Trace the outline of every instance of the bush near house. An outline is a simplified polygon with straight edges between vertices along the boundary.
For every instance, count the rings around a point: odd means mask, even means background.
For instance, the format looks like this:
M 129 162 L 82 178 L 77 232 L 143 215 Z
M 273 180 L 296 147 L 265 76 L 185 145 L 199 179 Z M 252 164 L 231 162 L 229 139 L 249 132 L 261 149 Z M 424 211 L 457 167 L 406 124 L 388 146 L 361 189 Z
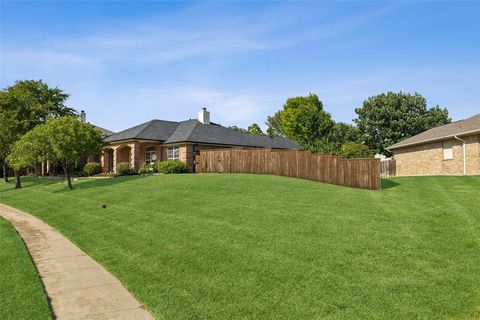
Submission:
M 129 163 L 125 162 L 121 162 L 117 164 L 116 169 L 116 174 L 120 176 L 132 175 L 134 172 Z
M 84 165 L 83 171 L 89 176 L 90 176 L 101 173 L 102 172 L 102 168 L 100 164 L 96 162 L 90 162 Z
M 177 160 L 167 160 L 165 161 L 157 162 L 157 169 L 159 173 L 169 174 L 182 173 L 186 173 L 189 171 L 187 165 L 181 161 Z
M 373 153 L 368 147 L 368 146 L 358 143 L 352 142 L 346 142 L 341 146 L 340 155 L 345 158 L 369 158 L 373 157 Z
M 139 169 L 139 173 L 142 174 L 149 174 L 156 173 L 158 172 L 157 168 L 155 164 L 148 164 L 150 165 L 145 164 Z

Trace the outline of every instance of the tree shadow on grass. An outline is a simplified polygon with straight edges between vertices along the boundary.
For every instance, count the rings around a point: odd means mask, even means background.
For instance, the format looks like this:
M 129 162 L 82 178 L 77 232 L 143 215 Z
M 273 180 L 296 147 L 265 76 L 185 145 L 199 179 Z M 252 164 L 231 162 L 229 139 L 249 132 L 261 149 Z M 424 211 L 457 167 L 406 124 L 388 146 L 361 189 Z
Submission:
M 395 181 L 388 179 L 382 179 L 381 184 L 381 186 L 382 190 L 389 189 L 396 187 L 400 185 L 402 185 L 401 184 Z
M 48 186 L 49 185 L 57 183 L 63 179 L 55 178 L 42 178 L 30 176 L 25 176 L 27 177 L 21 177 L 21 185 L 22 185 L 21 189 L 15 189 L 15 181 L 13 178 L 9 178 L 9 182 L 7 184 L 3 184 L 11 187 L 8 188 L 1 188 L 0 193 L 15 190 L 19 190 L 34 187 L 40 185 Z

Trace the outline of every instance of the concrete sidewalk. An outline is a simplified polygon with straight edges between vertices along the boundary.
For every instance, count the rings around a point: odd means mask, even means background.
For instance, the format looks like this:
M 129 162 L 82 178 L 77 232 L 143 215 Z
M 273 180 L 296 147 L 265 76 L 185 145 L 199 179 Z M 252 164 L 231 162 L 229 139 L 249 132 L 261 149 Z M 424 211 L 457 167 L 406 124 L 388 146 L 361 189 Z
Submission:
M 0 215 L 9 220 L 23 239 L 37 268 L 49 299 L 56 319 L 155 319 L 142 306 L 122 285 L 119 281 L 96 262 L 68 240 L 42 221 L 28 214 L 0 203 Z

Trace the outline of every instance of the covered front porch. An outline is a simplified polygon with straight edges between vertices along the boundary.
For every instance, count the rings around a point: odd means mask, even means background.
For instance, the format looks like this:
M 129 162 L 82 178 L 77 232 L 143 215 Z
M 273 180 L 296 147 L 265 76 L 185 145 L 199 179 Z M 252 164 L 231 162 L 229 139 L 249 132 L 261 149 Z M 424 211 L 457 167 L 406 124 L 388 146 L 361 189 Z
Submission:
M 166 159 L 166 149 L 159 144 L 161 143 L 147 142 L 141 142 L 135 141 L 133 142 L 127 142 L 115 144 L 112 144 L 105 148 L 101 157 L 101 164 L 104 172 L 116 172 L 116 165 L 123 162 L 125 163 L 129 163 L 132 169 L 136 172 L 143 165 Z

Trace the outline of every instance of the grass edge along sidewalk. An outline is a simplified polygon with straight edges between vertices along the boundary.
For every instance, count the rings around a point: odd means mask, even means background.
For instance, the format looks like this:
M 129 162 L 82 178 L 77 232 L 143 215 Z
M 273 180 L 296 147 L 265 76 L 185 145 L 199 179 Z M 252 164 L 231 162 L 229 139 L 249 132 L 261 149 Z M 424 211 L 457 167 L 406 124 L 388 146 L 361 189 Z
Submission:
M 51 319 L 51 314 L 48 306 L 47 297 L 44 291 L 41 281 L 25 245 L 21 238 L 9 221 L 0 216 L 0 264 L 1 268 L 0 285 L 0 319 Z

